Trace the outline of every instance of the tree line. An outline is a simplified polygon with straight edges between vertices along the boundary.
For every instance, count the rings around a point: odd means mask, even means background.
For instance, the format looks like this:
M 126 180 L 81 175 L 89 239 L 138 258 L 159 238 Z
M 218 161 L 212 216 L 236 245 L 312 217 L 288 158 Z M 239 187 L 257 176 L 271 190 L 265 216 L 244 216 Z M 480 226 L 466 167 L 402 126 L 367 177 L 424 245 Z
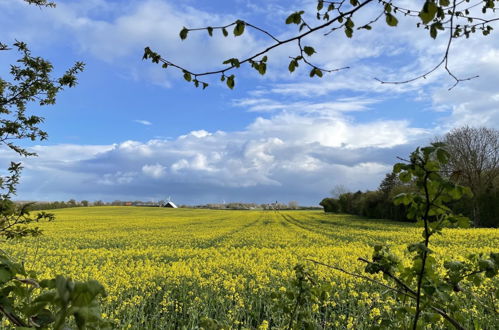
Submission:
M 444 136 L 437 138 L 435 142 L 443 142 L 450 156 L 449 161 L 443 170 L 443 174 L 452 182 L 469 188 L 473 196 L 465 196 L 455 201 L 446 204 L 454 212 L 471 218 L 475 227 L 499 227 L 499 130 L 484 127 L 476 128 L 465 126 L 451 131 Z M 369 191 L 346 192 L 343 188 L 336 191 L 335 196 L 323 199 L 320 203 L 326 212 L 354 214 L 371 218 L 386 219 L 401 221 L 410 221 L 407 215 L 407 207 L 403 205 L 395 205 L 392 201 L 398 194 L 411 192 L 416 189 L 414 182 L 402 182 L 395 172 L 387 173 L 377 190 Z

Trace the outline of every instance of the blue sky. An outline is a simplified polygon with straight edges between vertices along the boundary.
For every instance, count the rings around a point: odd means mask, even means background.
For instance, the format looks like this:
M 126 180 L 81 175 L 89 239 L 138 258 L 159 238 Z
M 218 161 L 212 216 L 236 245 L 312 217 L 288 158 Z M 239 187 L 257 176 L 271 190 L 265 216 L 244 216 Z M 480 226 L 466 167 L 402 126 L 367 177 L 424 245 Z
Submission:
M 214 76 L 209 88 L 204 91 L 184 82 L 180 73 L 141 60 L 144 46 L 149 46 L 170 60 L 196 71 L 217 69 L 226 58 L 243 56 L 268 45 L 270 41 L 252 30 L 238 38 L 208 37 L 206 33 L 190 33 L 187 40 L 181 41 L 177 34 L 183 26 L 196 27 L 229 23 L 239 18 L 273 31 L 282 38 L 296 32 L 296 27 L 282 24 L 289 13 L 303 8 L 313 17 L 314 1 L 172 1 L 168 0 L 122 1 L 58 1 L 56 9 L 41 9 L 25 5 L 22 1 L 0 0 L 1 42 L 10 43 L 17 39 L 27 42 L 34 53 L 52 61 L 59 74 L 77 60 L 87 63 L 77 87 L 60 93 L 56 106 L 30 109 L 47 118 L 43 126 L 49 134 L 49 141 L 26 144 L 40 156 L 23 160 L 25 169 L 17 198 L 24 200 L 137 200 L 158 200 L 170 195 L 179 205 L 226 201 L 262 202 L 295 200 L 304 205 L 315 205 L 338 184 L 353 190 L 375 189 L 399 156 L 405 156 L 418 145 L 425 144 L 435 136 L 466 124 L 499 128 L 499 40 L 494 33 L 486 38 L 479 36 L 455 42 L 450 63 L 455 73 L 463 77 L 479 74 L 480 78 L 459 85 L 450 92 L 453 80 L 441 70 L 426 79 L 405 85 L 380 85 L 374 78 L 390 80 L 416 76 L 437 63 L 445 46 L 445 38 L 429 39 L 426 31 L 415 29 L 415 21 L 399 19 L 401 27 L 394 29 L 378 23 L 372 31 L 356 31 L 352 40 L 339 33 L 324 37 L 320 32 L 304 40 L 319 52 L 310 58 L 319 66 L 331 68 L 348 66 L 352 69 L 312 79 L 302 67 L 292 75 L 286 70 L 290 56 L 296 56 L 296 46 L 290 45 L 269 54 L 268 74 L 262 77 L 247 67 L 236 72 L 236 88 L 230 91 Z M 0 73 L 3 77 L 17 54 L 2 52 Z M 2 168 L 15 157 L 3 148 L 0 153 Z M 358 26 L 374 12 L 374 6 L 360 15 Z

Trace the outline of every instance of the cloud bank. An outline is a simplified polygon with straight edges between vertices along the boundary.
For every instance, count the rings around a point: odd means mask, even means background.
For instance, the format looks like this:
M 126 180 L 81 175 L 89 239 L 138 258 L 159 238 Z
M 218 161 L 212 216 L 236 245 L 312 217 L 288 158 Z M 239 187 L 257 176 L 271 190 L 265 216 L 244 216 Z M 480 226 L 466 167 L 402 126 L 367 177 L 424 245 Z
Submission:
M 70 145 L 38 146 L 33 148 L 40 157 L 23 160 L 25 171 L 18 194 L 21 199 L 38 200 L 66 199 L 70 196 L 91 200 L 137 200 L 154 200 L 172 196 L 179 204 L 192 204 L 225 201 L 269 202 L 277 200 L 284 201 L 296 200 L 305 205 L 316 205 L 336 185 L 342 184 L 353 190 L 371 188 L 376 188 L 385 173 L 389 172 L 398 155 L 406 156 L 415 144 L 428 137 L 428 131 L 411 127 L 407 121 L 378 121 L 367 124 L 357 123 L 339 111 L 334 114 L 300 113 L 290 111 L 278 113 L 268 118 L 259 117 L 244 130 L 232 132 L 197 130 L 170 140 L 155 139 L 146 142 L 126 141 L 118 144 L 95 146 Z M 0 156 L 3 166 L 12 158 L 12 154 L 3 151 Z

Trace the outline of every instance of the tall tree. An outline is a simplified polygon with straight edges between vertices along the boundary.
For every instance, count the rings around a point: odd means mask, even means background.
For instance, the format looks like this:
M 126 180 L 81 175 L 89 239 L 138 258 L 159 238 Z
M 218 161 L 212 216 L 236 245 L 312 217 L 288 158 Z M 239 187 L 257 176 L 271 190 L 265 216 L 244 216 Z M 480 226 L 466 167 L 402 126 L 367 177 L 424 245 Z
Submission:
M 473 193 L 472 201 L 473 203 L 473 219 L 475 227 L 481 225 L 479 199 L 485 191 L 488 185 L 494 182 L 499 176 L 499 130 L 495 129 L 482 127 L 478 128 L 467 126 L 455 129 L 446 134 L 441 140 L 446 144 L 450 157 L 448 165 L 451 176 L 458 183 L 468 186 Z

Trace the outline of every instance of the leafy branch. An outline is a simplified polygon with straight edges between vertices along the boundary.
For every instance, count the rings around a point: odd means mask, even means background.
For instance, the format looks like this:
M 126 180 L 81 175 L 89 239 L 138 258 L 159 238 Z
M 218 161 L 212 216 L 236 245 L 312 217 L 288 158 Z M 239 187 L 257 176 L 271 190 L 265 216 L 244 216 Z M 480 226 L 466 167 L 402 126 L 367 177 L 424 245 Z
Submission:
M 271 36 L 275 43 L 242 60 L 233 58 L 225 61 L 224 64 L 228 64 L 226 68 L 200 73 L 196 73 L 165 59 L 157 53 L 146 47 L 144 51 L 143 59 L 149 59 L 154 63 L 162 63 L 163 68 L 173 67 L 183 71 L 185 81 L 191 82 L 192 81 L 197 88 L 201 83 L 203 88 L 207 87 L 208 83 L 199 80 L 198 78 L 203 76 L 221 74 L 221 80 L 225 82 L 230 89 L 234 88 L 234 75 L 230 75 L 226 80 L 226 72 L 240 67 L 241 64 L 248 63 L 253 64 L 259 58 L 273 49 L 293 42 L 297 43 L 301 54 L 305 53 L 307 56 L 311 56 L 316 51 L 312 46 L 302 47 L 300 42 L 305 37 L 315 32 L 323 29 L 331 25 L 336 22 L 342 22 L 344 18 L 352 16 L 356 12 L 374 0 L 366 0 L 346 12 L 342 12 L 333 19 L 329 19 L 324 23 L 315 27 L 311 27 L 306 31 L 295 36 L 284 40 L 279 40 L 266 30 L 259 28 L 257 30 L 267 35 Z M 216 29 L 221 29 L 224 36 L 228 36 L 227 27 L 234 26 L 233 33 L 235 37 L 241 36 L 244 32 L 246 26 L 255 27 L 242 20 L 238 20 L 228 25 L 220 27 L 212 27 L 189 29 L 184 27 L 180 32 L 180 37 L 182 40 L 186 39 L 189 31 L 207 30 L 209 34 Z M 291 14 L 286 20 L 286 24 L 297 24 L 302 29 L 307 26 L 302 17 L 305 11 L 301 11 Z M 322 72 L 333 72 L 345 69 L 343 68 L 328 70 L 324 70 L 312 65 L 307 60 L 306 64 L 312 66 L 310 77 L 317 76 L 322 77 Z M 290 67 L 296 67 L 299 61 L 305 58 L 301 55 L 293 58 L 290 63 Z M 267 69 L 262 70 L 263 73 L 260 72 L 260 66 L 256 70 L 264 75 Z M 290 73 L 295 70 L 290 69 Z M 320 76 L 317 71 L 321 71 Z
M 16 262 L 4 252 L 0 250 L 0 319 L 5 317 L 9 326 L 25 329 L 45 329 L 49 327 L 59 330 L 68 328 L 69 324 L 75 324 L 80 329 L 110 329 L 110 324 L 101 317 L 99 299 L 105 296 L 104 287 L 96 281 L 77 282 L 60 275 L 48 280 L 37 280 L 35 272 L 26 270 L 23 263 Z M 16 65 L 10 65 L 10 79 L 0 78 L 0 143 L 24 157 L 37 155 L 14 143 L 14 140 L 28 139 L 33 141 L 47 139 L 47 133 L 38 127 L 43 121 L 43 117 L 26 114 L 27 104 L 35 101 L 40 106 L 54 104 L 58 93 L 66 87 L 75 87 L 77 80 L 77 74 L 83 70 L 84 64 L 79 61 L 58 79 L 53 79 L 51 75 L 53 67 L 50 62 L 40 57 L 33 56 L 25 43 L 17 41 L 13 46 L 22 54 Z M 30 236 L 39 236 L 42 230 L 31 225 L 43 220 L 50 221 L 54 220 L 54 215 L 39 211 L 34 217 L 29 214 L 29 204 L 17 205 L 10 198 L 15 194 L 22 167 L 21 163 L 11 162 L 8 169 L 9 175 L 0 177 L 0 241 L 18 239 Z M 55 3 L 45 0 L 25 0 L 26 3 L 42 7 L 54 7 Z M 0 51 L 11 50 L 9 46 L 0 42 Z
M 405 266 L 397 255 L 392 252 L 387 245 L 375 245 L 371 260 L 357 258 L 366 265 L 365 272 L 372 274 L 381 273 L 387 283 L 393 282 L 394 286 L 365 275 L 359 274 L 314 260 L 307 259 L 312 262 L 370 282 L 400 296 L 408 298 L 414 303 L 411 329 L 420 329 L 422 317 L 427 322 L 438 321 L 435 315 L 443 318 L 457 329 L 466 329 L 458 319 L 459 307 L 455 293 L 472 292 L 468 287 L 484 285 L 485 279 L 497 276 L 499 269 L 499 253 L 469 255 L 466 261 L 444 260 L 442 265 L 445 270 L 444 276 L 440 275 L 439 266 L 430 247 L 430 238 L 436 234 L 441 234 L 444 228 L 469 226 L 469 219 L 460 215 L 455 215 L 446 204 L 471 194 L 470 189 L 447 181 L 443 168 L 450 158 L 443 143 L 434 143 L 430 146 L 416 149 L 407 161 L 394 165 L 394 171 L 402 182 L 412 182 L 418 189 L 412 192 L 400 194 L 395 197 L 394 204 L 404 204 L 408 210 L 408 217 L 417 220 L 423 227 L 423 241 L 407 245 L 407 252 L 413 255 L 411 265 Z M 406 322 L 406 315 L 400 315 L 399 319 L 401 328 Z M 405 302 L 400 302 L 400 310 L 410 310 L 410 306 L 404 307 Z M 492 303 L 493 313 L 498 313 Z M 477 300 L 473 294 L 469 294 L 473 299 Z M 478 301 L 482 306 L 484 302 Z
M 208 88 L 208 83 L 199 79 L 204 76 L 219 75 L 229 88 L 235 88 L 235 74 L 227 75 L 229 71 L 239 68 L 243 64 L 247 63 L 262 75 L 266 73 L 267 53 L 274 49 L 289 43 L 296 43 L 300 54 L 296 56 L 290 56 L 289 71 L 294 72 L 300 61 L 310 68 L 310 77 L 321 77 L 326 73 L 333 73 L 350 67 L 331 69 L 322 68 L 312 63 L 308 58 L 317 52 L 312 46 L 302 46 L 303 39 L 307 36 L 317 32 L 327 30 L 323 36 L 328 36 L 334 32 L 342 29 L 348 38 L 352 38 L 355 30 L 354 17 L 369 4 L 377 2 L 373 0 L 360 1 L 356 0 L 328 1 L 318 0 L 316 17 L 320 24 L 312 26 L 304 20 L 304 11 L 297 11 L 289 15 L 285 20 L 285 24 L 298 26 L 298 33 L 290 38 L 281 40 L 273 33 L 265 29 L 242 20 L 237 20 L 227 25 L 211 27 L 191 28 L 184 27 L 179 34 L 181 39 L 185 40 L 191 32 L 207 30 L 209 36 L 213 36 L 214 31 L 220 30 L 226 38 L 229 34 L 228 28 L 233 29 L 232 34 L 236 37 L 242 36 L 248 27 L 270 38 L 273 44 L 243 59 L 233 58 L 227 59 L 222 63 L 228 66 L 220 69 L 203 72 L 194 72 L 163 57 L 149 47 L 145 48 L 143 58 L 159 64 L 164 68 L 172 67 L 182 72 L 185 80 L 192 83 L 197 87 Z M 493 29 L 490 24 L 499 20 L 499 17 L 490 17 L 490 12 L 495 13 L 495 0 L 478 0 L 471 4 L 469 0 L 426 0 L 421 9 L 412 9 L 403 7 L 396 4 L 395 0 L 377 0 L 380 11 L 369 22 L 361 25 L 355 29 L 372 30 L 372 25 L 376 23 L 384 16 L 386 25 L 397 28 L 400 16 L 417 19 L 416 27 L 427 29 L 431 38 L 436 39 L 440 31 L 448 30 L 448 38 L 446 48 L 440 61 L 433 67 L 424 73 L 409 79 L 400 81 L 389 81 L 373 78 L 383 84 L 404 84 L 426 78 L 442 67 L 455 82 L 449 90 L 461 82 L 470 80 L 479 77 L 475 76 L 463 78 L 458 77 L 450 68 L 449 61 L 451 46 L 454 39 L 464 36 L 468 38 L 471 34 L 481 30 L 484 35 L 488 35 Z M 478 6 L 482 7 L 482 17 L 473 14 L 472 11 Z M 466 20 L 467 24 L 459 24 L 458 20 Z

